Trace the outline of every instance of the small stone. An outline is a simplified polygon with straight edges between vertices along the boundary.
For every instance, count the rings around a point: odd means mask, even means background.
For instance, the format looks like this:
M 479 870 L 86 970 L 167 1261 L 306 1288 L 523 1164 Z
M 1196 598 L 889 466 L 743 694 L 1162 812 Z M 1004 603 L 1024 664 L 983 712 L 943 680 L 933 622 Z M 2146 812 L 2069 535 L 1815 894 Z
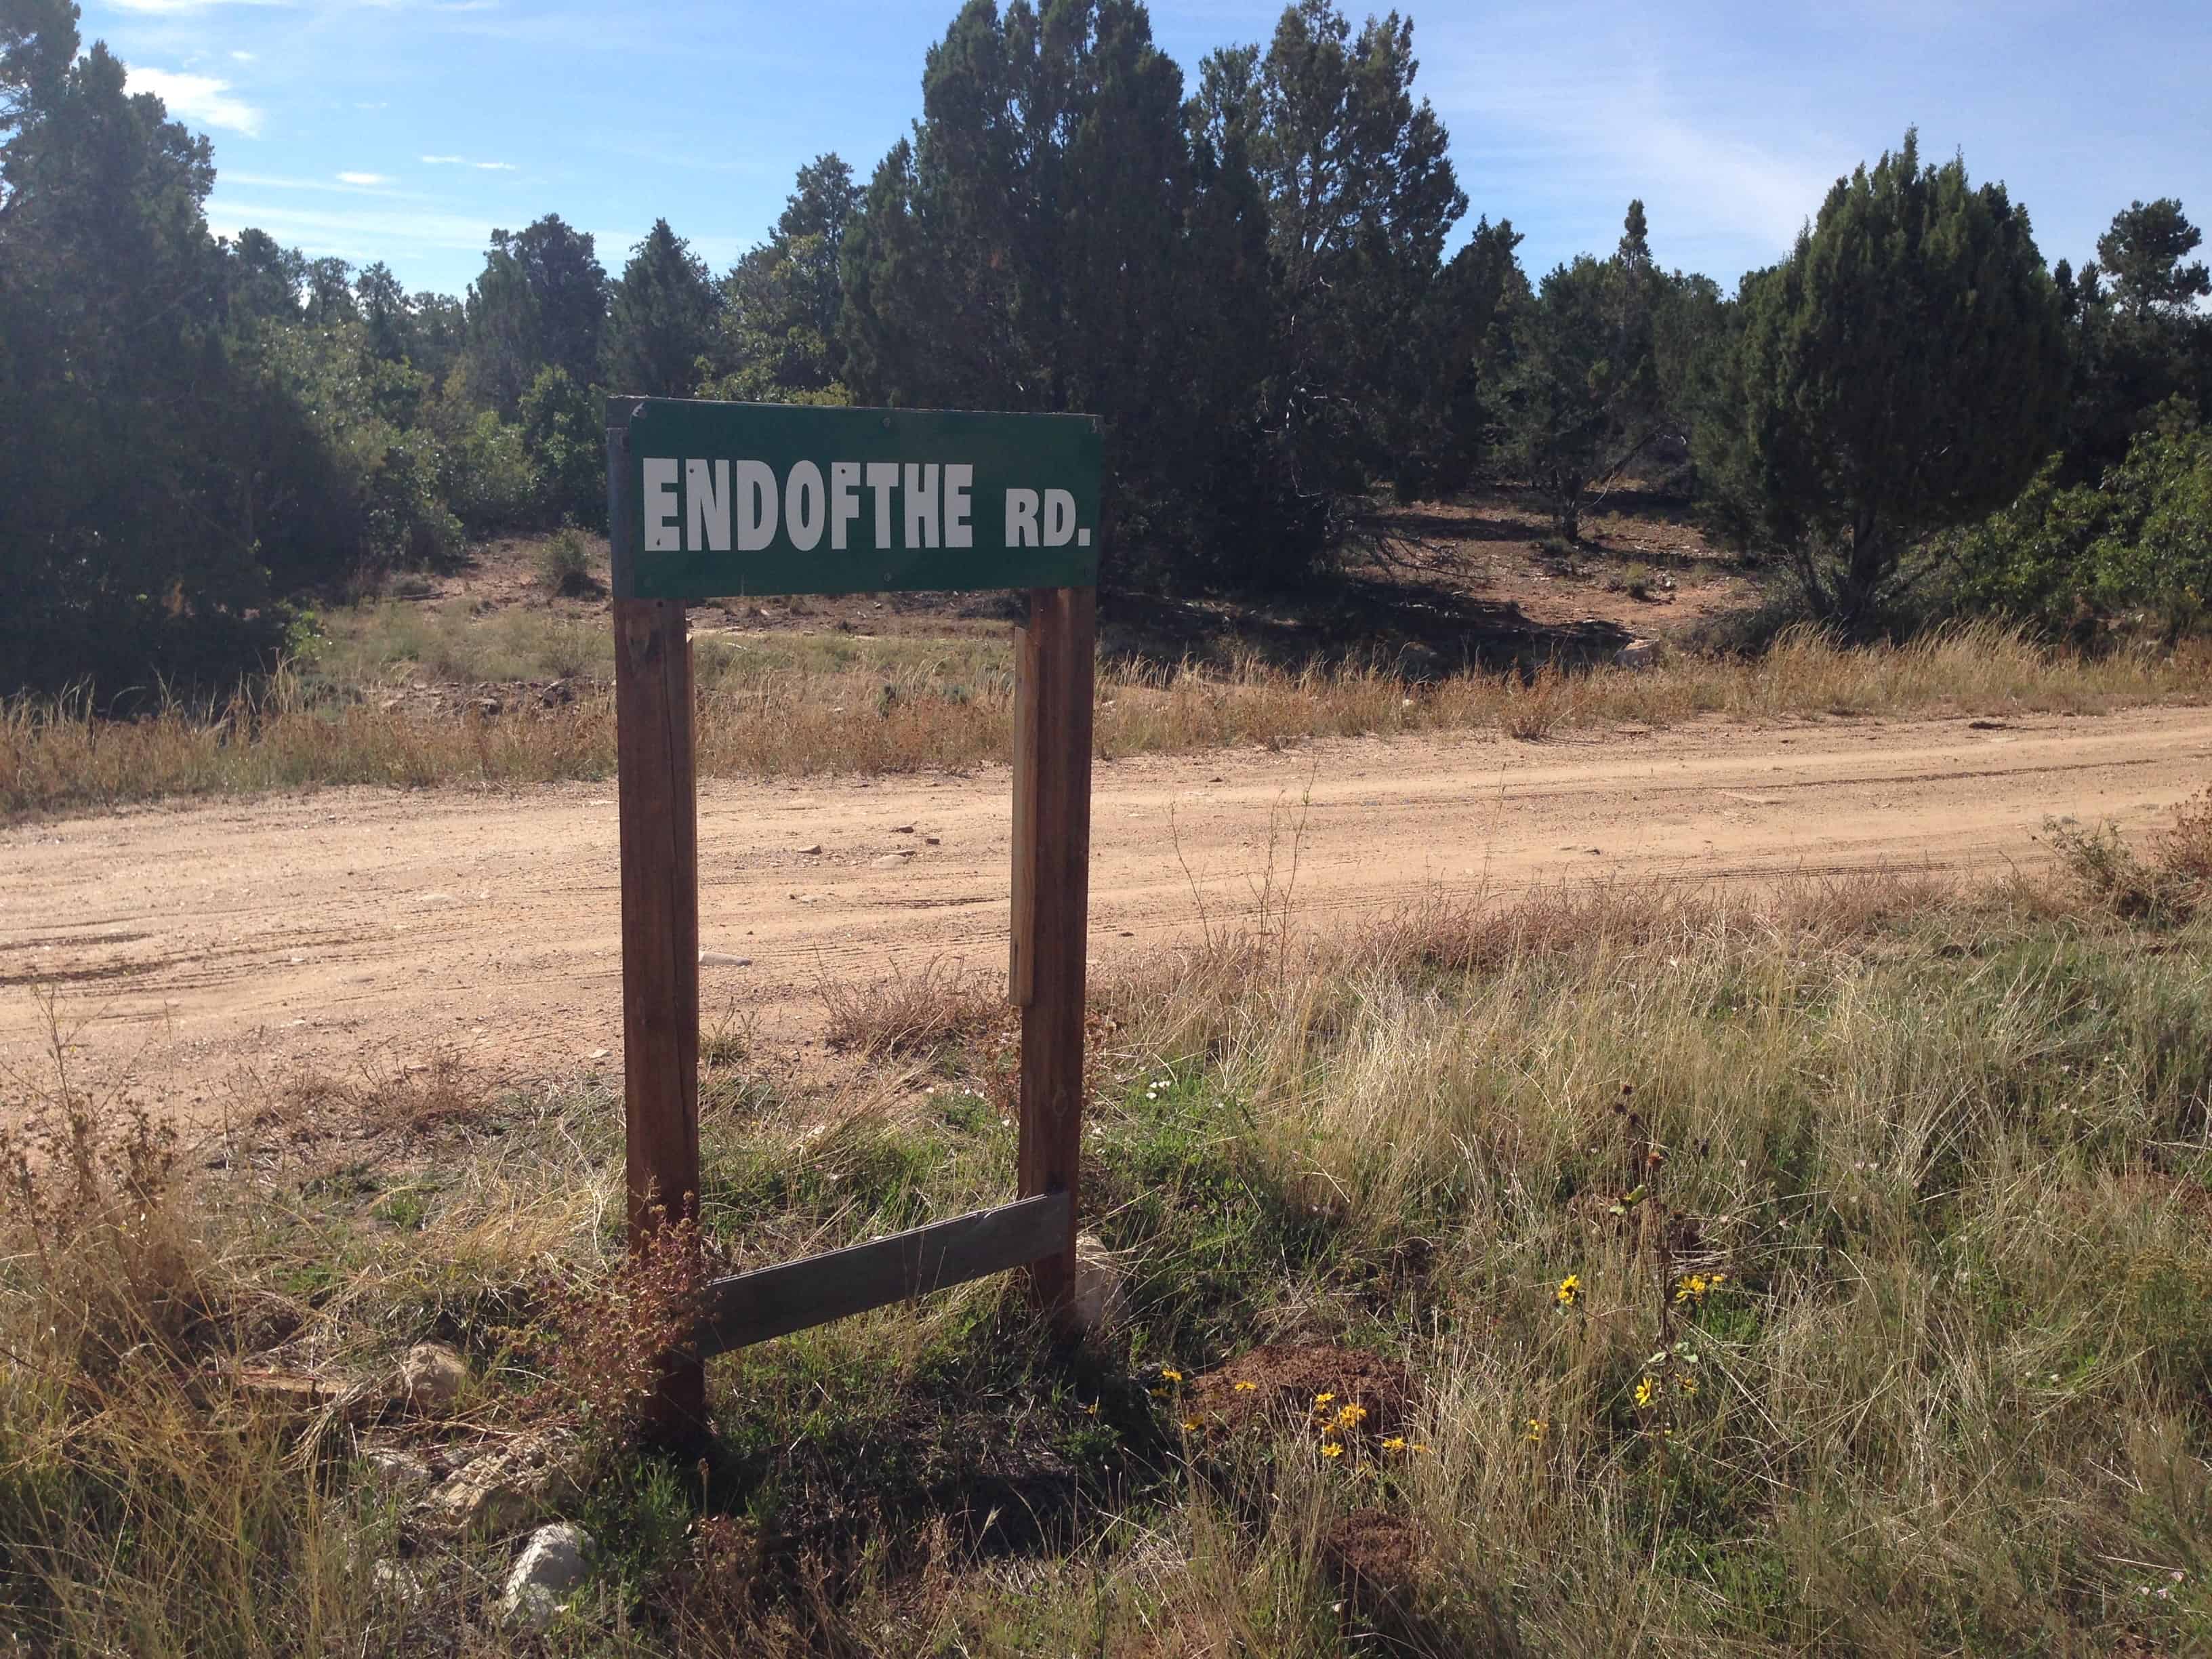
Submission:
M 797 849 L 800 855 L 818 855 L 823 851 L 821 843 L 814 843 Z
M 1620 666 L 1634 669 L 1645 669 L 1656 665 L 1658 648 L 1655 641 L 1637 641 L 1614 653 L 1614 662 Z
M 941 844 L 941 837 L 935 836 L 924 836 L 924 844 L 927 846 L 938 846 Z
M 418 1607 L 426 1598 L 426 1591 L 416 1571 L 405 1563 L 391 1559 L 376 1561 L 372 1571 L 372 1587 L 376 1595 L 408 1608 Z
M 699 953 L 698 963 L 702 966 L 744 967 L 751 965 L 751 958 L 728 953 L 702 949 Z
M 367 1451 L 361 1461 L 368 1481 L 380 1492 L 390 1493 L 410 1493 L 430 1486 L 435 1478 L 427 1462 L 413 1454 L 394 1449 L 379 1448 Z
M 892 827 L 892 833 L 903 835 L 915 833 L 915 826 L 909 823 Z
M 447 1344 L 431 1342 L 416 1345 L 402 1359 L 399 1373 L 399 1386 L 408 1403 L 418 1411 L 441 1412 L 453 1405 L 467 1379 L 467 1368 L 457 1352 Z
M 501 1599 L 502 1615 L 508 1626 L 534 1635 L 544 1632 L 565 1603 L 566 1595 L 583 1581 L 595 1551 L 595 1541 L 588 1530 L 568 1522 L 541 1527 L 532 1534 L 510 1573 Z
M 885 854 L 872 860 L 873 868 L 884 869 L 902 867 L 913 855 L 910 850 Z
M 534 1516 L 557 1510 L 579 1495 L 573 1444 L 555 1437 L 539 1436 L 519 1439 L 505 1448 L 475 1457 L 433 1491 L 425 1502 L 426 1519 L 433 1528 L 451 1533 L 503 1533 L 520 1526 Z

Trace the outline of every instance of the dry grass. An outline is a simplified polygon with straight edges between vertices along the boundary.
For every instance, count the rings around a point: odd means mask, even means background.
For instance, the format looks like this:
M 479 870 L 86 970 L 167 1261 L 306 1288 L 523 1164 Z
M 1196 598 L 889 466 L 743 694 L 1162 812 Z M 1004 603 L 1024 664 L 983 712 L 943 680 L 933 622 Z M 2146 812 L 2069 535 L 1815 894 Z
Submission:
M 429 1446 L 574 1406 L 518 1303 L 552 1262 L 587 1310 L 619 1239 L 615 1100 L 591 1091 L 445 1115 L 376 1073 L 363 1109 L 441 1141 L 421 1217 L 398 1227 L 306 1140 L 237 1141 L 219 1174 L 50 1092 L 45 1151 L 16 1164 L 19 1205 L 0 1217 L 0 1619 L 54 1654 L 392 1652 L 870 1655 L 1164 1654 L 2185 1655 L 2212 1646 L 2212 918 L 2143 915 L 2087 882 L 1966 890 L 1906 872 L 1740 895 L 1605 887 L 1425 906 L 1316 939 L 1281 906 L 1101 991 L 1118 1024 L 1085 1133 L 1087 1218 L 1122 1265 L 1127 1313 L 1086 1351 L 1057 1350 L 993 1284 L 811 1331 L 720 1365 L 712 1465 L 613 1459 L 578 1512 L 609 1551 L 564 1622 L 539 1648 L 499 1632 L 489 1604 L 509 1544 L 416 1541 L 432 1600 L 413 1610 L 378 1599 L 369 1566 L 410 1535 L 333 1437 L 210 1381 L 241 1356 L 358 1375 L 426 1334 L 460 1341 L 479 1375 L 468 1423 L 386 1425 Z M 939 972 L 846 1008 L 854 1042 L 900 1052 L 842 1096 L 708 1118 L 705 1222 L 740 1262 L 833 1246 L 1004 1195 L 1012 1141 L 981 1086 L 942 1085 L 980 1061 L 959 977 Z M 1407 1369 L 1415 1403 L 1389 1436 L 1255 1414 L 1248 1429 L 1211 1425 L 1185 1382 L 1270 1340 L 1345 1344 Z M 2161 883 L 2201 872 L 2202 806 L 2140 857 Z M 619 1377 L 622 1346 L 579 1344 L 589 1373 Z M 281 1338 L 253 1310 L 276 1301 L 300 1321 Z
M 896 969 L 890 976 L 869 985 L 825 979 L 818 989 L 828 1015 L 824 1039 L 833 1047 L 874 1058 L 909 1056 L 974 1039 L 1008 1025 L 1012 1018 L 1002 986 L 994 977 L 957 963 L 935 959 L 915 970 Z
M 1702 717 L 1764 720 L 1817 712 L 1899 716 L 2092 711 L 2203 699 L 2212 668 L 2202 652 L 2086 658 L 2047 651 L 2002 630 L 1973 627 L 1897 647 L 1841 650 L 1808 633 L 1788 638 L 1760 660 L 1675 656 L 1650 669 L 1543 670 L 1525 685 L 1517 677 L 1468 673 L 1412 682 L 1385 665 L 1284 672 L 1248 656 L 1227 666 L 1102 673 L 1096 725 L 1097 752 L 1106 757 L 1351 736 L 1490 732 L 1525 739 L 1630 721 L 1659 727 Z M 324 695 L 289 671 L 219 708 L 175 706 L 133 723 L 95 720 L 81 702 L 16 702 L 0 708 L 0 813 L 99 808 L 168 796 L 357 784 L 404 787 L 605 777 L 615 764 L 611 696 L 589 683 L 572 702 L 495 714 Z M 740 648 L 717 643 L 701 651 L 697 763 L 702 775 L 755 777 L 966 769 L 1005 758 L 1011 746 L 1011 681 L 994 652 L 975 641 L 932 650 L 915 642 L 830 640 Z M 507 612 L 483 625 L 521 630 L 507 678 L 599 671 L 599 629 Z

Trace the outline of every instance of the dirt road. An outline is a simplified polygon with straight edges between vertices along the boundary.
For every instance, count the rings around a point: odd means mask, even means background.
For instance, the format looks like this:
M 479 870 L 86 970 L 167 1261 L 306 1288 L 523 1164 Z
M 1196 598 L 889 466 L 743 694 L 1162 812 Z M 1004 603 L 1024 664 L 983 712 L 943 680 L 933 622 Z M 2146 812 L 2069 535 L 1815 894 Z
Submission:
M 0 830 L 0 1066 L 35 1066 L 44 1024 L 37 987 L 52 986 L 93 1070 L 135 1056 L 150 1085 L 188 1114 L 241 1066 L 352 1066 L 365 1049 L 413 1055 L 452 1049 L 514 1075 L 560 1075 L 620 1047 L 616 811 L 611 784 L 499 793 L 354 791 L 149 810 Z M 1551 742 L 1346 740 L 1295 750 L 1122 760 L 1097 768 L 1091 918 L 1097 956 L 1152 949 L 1196 925 L 1200 898 L 1217 918 L 1249 908 L 1271 866 L 1304 915 L 1316 925 L 1423 894 L 1574 878 L 1723 881 L 1894 863 L 1967 870 L 2034 855 L 2029 835 L 2051 813 L 2140 827 L 2212 777 L 2212 713 L 2178 708 L 2087 718 L 1880 724 L 1839 720 L 1761 728 L 1723 725 Z M 996 969 L 1004 958 L 1008 859 L 1008 775 L 1000 769 L 972 777 L 704 785 L 700 805 L 704 1006 L 757 1010 L 766 1030 L 795 1043 L 819 1036 L 823 980 L 869 978 L 943 956 Z

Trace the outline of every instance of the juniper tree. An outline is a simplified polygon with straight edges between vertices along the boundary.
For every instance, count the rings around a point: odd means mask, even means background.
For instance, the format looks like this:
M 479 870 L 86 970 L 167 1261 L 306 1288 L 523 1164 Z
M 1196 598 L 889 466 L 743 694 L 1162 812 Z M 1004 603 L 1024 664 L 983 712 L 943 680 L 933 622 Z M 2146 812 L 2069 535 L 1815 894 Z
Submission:
M 1700 434 L 1700 455 L 1725 501 L 1727 528 L 1790 556 L 1815 613 L 1861 632 L 1878 628 L 1909 580 L 1905 556 L 1927 533 L 1975 519 L 2008 501 L 2039 466 L 2056 433 L 2067 370 L 2057 290 L 2035 246 L 2027 214 L 1999 184 L 1971 185 L 1962 160 L 1923 166 L 1914 131 L 1898 150 L 1836 184 L 1785 263 L 1745 279 L 1726 404 Z
M 659 397 L 690 397 L 697 385 L 697 362 L 713 343 L 720 299 L 703 264 L 660 218 L 635 248 L 613 291 L 606 337 L 606 385 L 616 392 Z

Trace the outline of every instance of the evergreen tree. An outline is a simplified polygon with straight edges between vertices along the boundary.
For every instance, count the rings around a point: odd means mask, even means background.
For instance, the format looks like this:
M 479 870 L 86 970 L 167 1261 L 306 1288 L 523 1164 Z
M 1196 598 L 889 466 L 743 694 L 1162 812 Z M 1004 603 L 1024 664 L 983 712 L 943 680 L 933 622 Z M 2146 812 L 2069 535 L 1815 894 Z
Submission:
M 2190 222 L 2177 199 L 2162 198 L 2147 204 L 2139 200 L 2118 215 L 2097 245 L 2104 274 L 2111 280 L 2115 301 L 2132 318 L 2187 313 L 2196 300 L 2212 294 L 2212 280 L 2203 262 L 2182 263 L 2203 241 L 2203 233 Z
M 1249 152 L 1267 198 L 1279 325 L 1267 391 L 1267 417 L 1303 506 L 1305 533 L 1316 549 L 1333 548 L 1348 529 L 1351 511 L 1372 479 L 1401 479 L 1406 460 L 1419 450 L 1420 420 L 1444 396 L 1454 369 L 1436 352 L 1443 245 L 1468 204 L 1455 179 L 1444 127 L 1425 100 L 1413 99 L 1413 23 L 1395 14 L 1369 21 L 1356 36 L 1331 0 L 1302 0 L 1285 10 L 1269 46 L 1250 69 L 1256 99 Z M 1223 64 L 1232 80 L 1247 71 Z
M 1729 407 L 1700 434 L 1700 457 L 1723 492 L 1728 528 L 1790 556 L 1816 612 L 1862 632 L 1880 627 L 1910 577 L 1903 562 L 1922 536 L 1976 518 L 2009 500 L 2035 471 L 2056 434 L 2067 368 L 2057 294 L 2033 240 L 2027 216 L 1998 185 L 1970 185 L 1962 161 L 1923 167 L 1914 131 L 1898 151 L 1838 182 L 1784 264 L 1745 280 L 1741 332 L 1733 349 Z
M 413 319 L 404 289 L 388 266 L 380 260 L 361 270 L 355 283 L 356 309 L 364 325 L 369 351 L 382 362 L 406 362 L 413 356 Z
M 1615 477 L 1658 438 L 1664 427 L 1657 342 L 1660 315 L 1671 288 L 1652 261 L 1641 200 L 1631 202 L 1620 244 L 1610 260 L 1582 256 L 1547 274 L 1531 303 L 1521 308 L 1514 323 L 1510 364 L 1500 385 L 1501 422 L 1508 461 L 1549 500 L 1562 535 L 1577 539 L 1585 492 Z
M 549 366 L 540 373 L 521 400 L 519 420 L 524 449 L 532 467 L 547 517 L 604 531 L 606 522 L 605 401 L 586 386 L 578 386 L 559 366 Z
M 2201 262 L 2184 263 L 2203 240 L 2176 200 L 2166 198 L 2147 204 L 2138 201 L 2117 216 L 2098 243 L 2100 259 L 2072 273 L 2063 262 L 2056 273 L 2074 368 L 2065 425 L 2063 481 L 2091 483 L 2123 461 L 2154 414 L 2179 397 L 2203 419 L 2212 418 L 2212 321 L 2193 305 L 2212 285 Z
M 793 192 L 769 238 L 744 254 L 721 283 L 722 311 L 708 395 L 750 401 L 849 401 L 842 380 L 844 351 L 838 328 L 844 301 L 841 266 L 846 232 L 862 199 L 848 165 L 835 154 L 827 154 L 800 167 Z
M 989 0 L 970 0 L 927 61 L 922 122 L 878 167 L 844 247 L 845 299 L 840 331 L 855 394 L 902 404 L 1096 412 L 1104 418 L 1111 488 L 1104 544 L 1119 558 L 1161 556 L 1154 538 L 1191 537 L 1180 479 L 1203 463 L 1182 449 L 1185 431 L 1206 418 L 1188 408 L 1188 362 L 1177 338 L 1180 260 L 1188 252 L 1193 173 L 1182 126 L 1180 70 L 1152 45 L 1146 11 L 1133 0 L 1052 0 L 1042 15 L 1018 0 L 1000 16 Z
M 607 384 L 618 393 L 661 397 L 689 397 L 698 382 L 698 361 L 713 343 L 720 301 L 706 267 L 662 218 L 636 247 L 614 290 L 607 334 Z
M 232 315 L 237 319 L 299 319 L 307 275 L 307 262 L 297 250 L 283 248 L 265 231 L 252 228 L 241 230 L 235 244 L 228 246 L 228 294 Z
M 554 213 L 517 232 L 494 230 L 483 270 L 469 291 L 466 305 L 470 383 L 475 394 L 505 417 L 512 416 L 526 390 L 544 366 L 558 365 L 580 386 L 597 383 L 605 340 L 608 284 L 589 234 L 575 231 Z
M 227 265 L 202 211 L 214 175 L 208 143 L 168 119 L 158 98 L 126 94 L 125 66 L 99 42 L 80 55 L 74 4 L 11 5 L 0 46 L 0 426 L 11 440 L 0 448 L 0 688 L 96 676 L 107 692 L 155 670 L 189 678 L 251 659 L 275 634 L 249 496 L 230 463 L 239 388 L 222 338 Z

